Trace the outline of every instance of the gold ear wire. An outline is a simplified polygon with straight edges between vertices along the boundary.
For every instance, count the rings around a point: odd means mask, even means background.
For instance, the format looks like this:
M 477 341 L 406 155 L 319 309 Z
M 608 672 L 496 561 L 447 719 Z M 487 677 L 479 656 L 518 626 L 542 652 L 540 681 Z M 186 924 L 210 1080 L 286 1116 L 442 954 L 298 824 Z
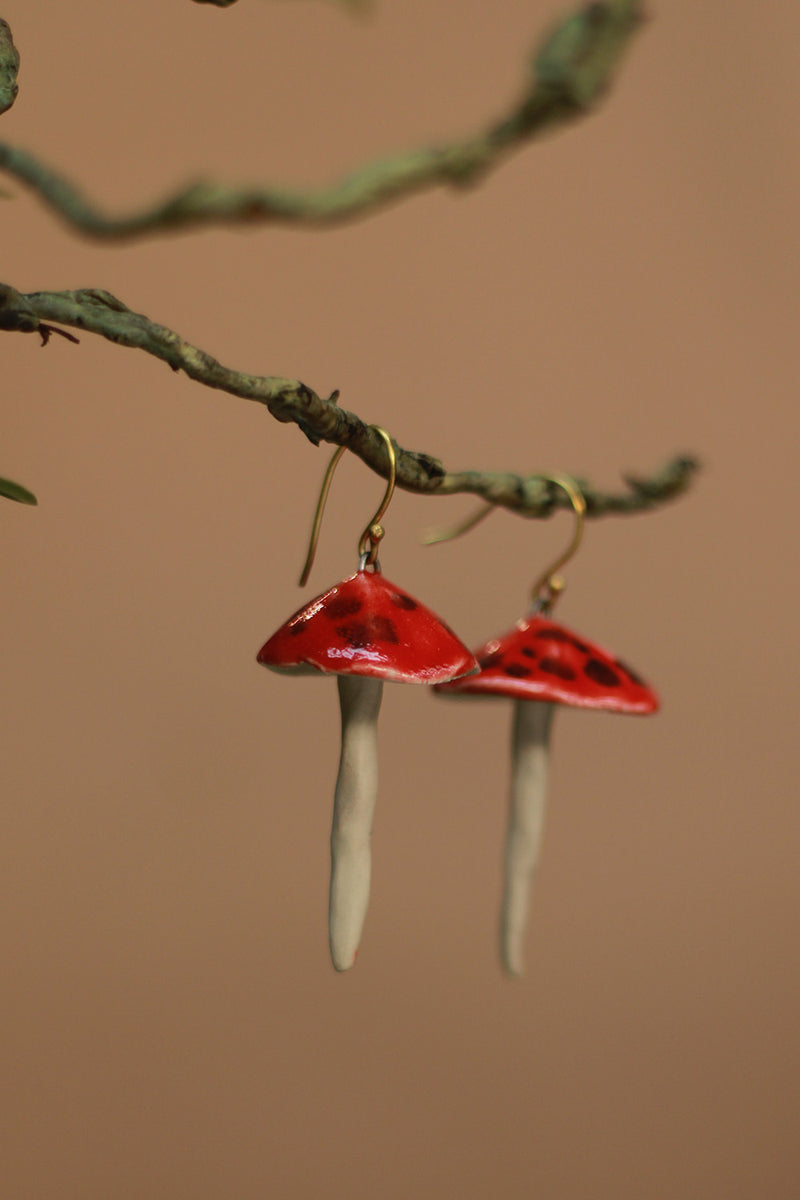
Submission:
M 567 475 L 542 475 L 536 477 L 562 488 L 569 498 L 576 520 L 572 538 L 567 548 L 538 578 L 532 589 L 532 600 L 543 611 L 548 611 L 565 586 L 565 581 L 557 572 L 574 556 L 582 540 L 585 522 L 586 501 L 576 481 Z M 423 537 L 424 544 L 434 544 L 455 538 L 471 530 L 494 511 L 496 506 L 488 504 L 450 530 L 430 530 Z
M 391 437 L 386 430 L 378 426 L 371 426 L 382 438 L 386 446 L 389 463 L 389 469 L 387 487 L 381 503 L 362 534 L 359 542 L 360 570 L 369 565 L 374 565 L 377 558 L 378 546 L 385 532 L 380 522 L 388 507 L 394 493 L 396 481 L 396 456 Z M 325 473 L 314 516 L 308 551 L 298 586 L 304 586 L 308 579 L 315 556 L 324 511 L 334 471 L 346 448 L 340 445 L 333 454 Z
M 459 524 L 449 529 L 429 529 L 422 536 L 422 542 L 426 545 L 437 544 L 444 541 L 451 540 L 468 532 L 475 527 L 495 510 L 496 506 L 488 503 L 486 506 L 476 511 Z
M 547 612 L 567 584 L 562 576 L 556 573 L 575 555 L 582 541 L 585 525 L 586 501 L 575 480 L 568 476 L 542 476 L 563 489 L 569 497 L 575 517 L 575 525 L 572 538 L 567 548 L 539 577 L 531 590 L 531 596 L 534 603 L 542 611 Z

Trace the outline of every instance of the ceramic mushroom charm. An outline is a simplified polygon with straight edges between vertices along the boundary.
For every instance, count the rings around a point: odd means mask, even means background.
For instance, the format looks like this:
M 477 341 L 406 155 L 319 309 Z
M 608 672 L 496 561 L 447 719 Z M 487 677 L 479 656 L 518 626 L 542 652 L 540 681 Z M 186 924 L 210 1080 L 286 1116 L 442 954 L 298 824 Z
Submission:
M 378 786 L 377 723 L 384 681 L 436 684 L 477 670 L 475 659 L 452 631 L 430 610 L 381 574 L 376 551 L 384 532 L 378 522 L 389 503 L 394 486 L 394 450 L 388 434 L 381 430 L 390 458 L 389 484 L 383 503 L 361 538 L 359 570 L 300 609 L 266 642 L 257 656 L 258 662 L 277 671 L 301 675 L 336 674 L 341 712 L 341 753 L 335 790 L 331 838 L 331 870 L 329 904 L 329 941 L 333 966 L 343 972 L 354 965 L 368 905 L 371 870 L 370 840 Z M 343 451 L 341 447 L 334 455 L 324 481 L 302 583 L 309 572 L 331 475 Z
M 531 882 L 539 856 L 545 815 L 551 730 L 556 704 L 643 715 L 658 710 L 659 700 L 650 687 L 622 661 L 595 644 L 550 620 L 547 615 L 565 583 L 554 573 L 574 554 L 582 535 L 584 501 L 574 482 L 565 477 L 552 477 L 570 496 L 578 522 L 570 548 L 539 580 L 534 589 L 534 612 L 501 637 L 491 639 L 475 651 L 480 670 L 476 675 L 436 686 L 435 691 L 443 695 L 501 696 L 513 700 L 511 777 L 507 828 L 504 851 L 504 876 L 500 928 L 500 949 L 503 966 L 510 975 L 521 975 Z
M 480 669 L 477 675 L 436 686 L 437 693 L 453 695 L 503 696 L 513 700 L 512 755 L 508 822 L 504 852 L 504 879 L 500 937 L 501 959 L 506 970 L 513 975 L 522 975 L 524 938 L 527 921 L 530 887 L 540 850 L 546 803 L 550 739 L 556 704 L 622 713 L 653 713 L 660 705 L 654 692 L 629 667 L 603 649 L 540 615 L 518 621 L 511 631 L 486 643 L 475 652 Z

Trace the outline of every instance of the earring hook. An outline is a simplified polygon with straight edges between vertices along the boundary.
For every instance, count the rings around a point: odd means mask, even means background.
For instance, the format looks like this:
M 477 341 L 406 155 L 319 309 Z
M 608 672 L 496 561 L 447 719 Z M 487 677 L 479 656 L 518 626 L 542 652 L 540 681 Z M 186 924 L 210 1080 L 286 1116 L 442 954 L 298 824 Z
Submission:
M 377 563 L 378 546 L 384 535 L 385 531 L 380 522 L 390 503 L 395 489 L 396 479 L 396 455 L 391 437 L 386 430 L 374 424 L 371 428 L 380 435 L 386 446 L 389 463 L 387 487 L 381 503 L 361 535 L 358 546 L 360 560 L 359 570 Z M 315 556 L 324 511 L 334 471 L 346 448 L 340 445 L 334 453 L 326 469 L 315 512 L 307 555 L 298 586 L 304 586 L 308 579 Z
M 557 485 L 567 494 L 573 509 L 575 524 L 572 538 L 566 549 L 539 577 L 531 590 L 531 596 L 535 606 L 541 611 L 547 613 L 566 585 L 566 581 L 558 572 L 576 553 L 582 541 L 585 525 L 586 501 L 576 481 L 569 476 L 564 475 L 542 476 Z
M 582 540 L 585 525 L 586 501 L 576 481 L 567 475 L 542 475 L 537 477 L 561 488 L 568 495 L 576 521 L 572 538 L 567 548 L 538 578 L 531 591 L 534 604 L 540 611 L 547 612 L 566 585 L 562 576 L 557 573 L 576 553 Z M 455 538 L 469 531 L 496 510 L 496 505 L 488 504 L 450 530 L 433 530 L 423 537 L 424 544 L 433 544 Z

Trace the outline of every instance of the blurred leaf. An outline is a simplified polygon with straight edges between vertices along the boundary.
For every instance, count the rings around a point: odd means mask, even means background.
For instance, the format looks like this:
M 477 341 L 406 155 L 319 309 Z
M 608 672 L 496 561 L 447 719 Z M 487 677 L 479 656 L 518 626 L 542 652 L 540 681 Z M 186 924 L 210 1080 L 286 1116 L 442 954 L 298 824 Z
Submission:
M 38 505 L 37 498 L 31 492 L 21 485 L 12 481 L 0 477 L 0 495 L 12 500 L 25 504 L 32 505 Z

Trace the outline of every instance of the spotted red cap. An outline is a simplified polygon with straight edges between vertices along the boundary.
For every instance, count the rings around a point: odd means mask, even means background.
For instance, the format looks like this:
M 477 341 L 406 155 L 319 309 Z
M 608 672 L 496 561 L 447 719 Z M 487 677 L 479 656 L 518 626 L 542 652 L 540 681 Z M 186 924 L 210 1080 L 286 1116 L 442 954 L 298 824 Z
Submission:
M 445 623 L 426 607 L 377 571 L 360 570 L 301 608 L 264 644 L 257 657 L 258 662 L 278 671 L 305 674 L 320 672 L 369 676 L 394 681 L 433 684 L 478 671 L 475 658 Z
M 518 621 L 513 629 L 501 637 L 487 642 L 475 652 L 481 672 L 470 677 L 437 686 L 436 691 L 445 694 L 499 695 L 518 699 L 540 700 L 574 706 L 630 713 L 652 713 L 660 707 L 657 695 L 634 671 L 613 655 L 562 626 L 539 615 Z

